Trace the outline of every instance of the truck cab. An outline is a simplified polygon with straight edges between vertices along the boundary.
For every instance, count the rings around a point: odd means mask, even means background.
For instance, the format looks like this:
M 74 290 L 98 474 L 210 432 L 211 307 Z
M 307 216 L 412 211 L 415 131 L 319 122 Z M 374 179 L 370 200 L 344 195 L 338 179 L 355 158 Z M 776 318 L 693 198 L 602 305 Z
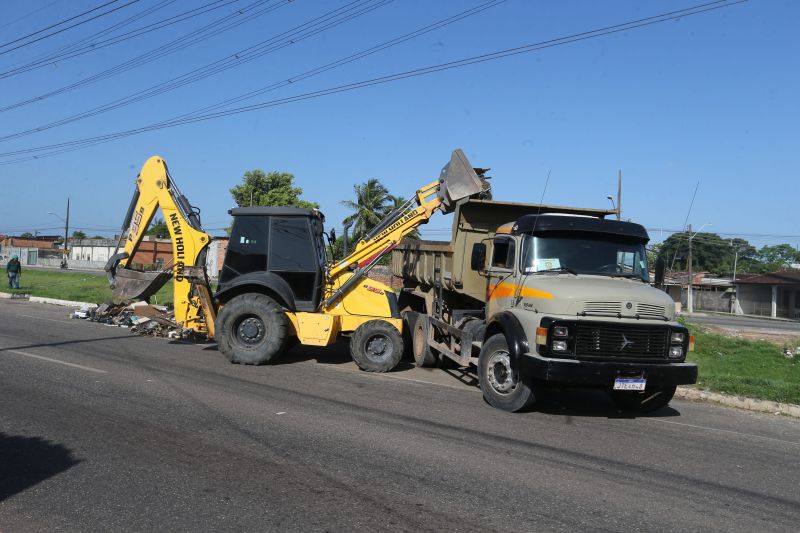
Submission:
M 528 214 L 498 229 L 492 239 L 484 273 L 487 281 L 486 308 L 487 332 L 479 366 L 486 378 L 488 393 L 501 402 L 511 401 L 515 385 L 532 387 L 543 382 L 605 387 L 622 407 L 649 410 L 665 405 L 674 394 L 676 385 L 696 382 L 697 366 L 684 362 L 691 340 L 687 329 L 675 321 L 674 303 L 667 294 L 651 286 L 645 246 L 649 239 L 646 231 L 640 224 L 579 215 Z M 494 335 L 502 335 L 510 351 L 492 348 Z M 482 255 L 478 244 L 476 255 Z M 528 395 L 520 392 L 518 399 Z

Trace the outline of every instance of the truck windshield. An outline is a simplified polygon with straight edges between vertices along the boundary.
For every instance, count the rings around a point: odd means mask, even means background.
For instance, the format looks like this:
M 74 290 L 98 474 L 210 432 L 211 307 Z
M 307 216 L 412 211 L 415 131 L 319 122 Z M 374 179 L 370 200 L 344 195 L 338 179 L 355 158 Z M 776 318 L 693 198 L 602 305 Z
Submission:
M 551 271 L 556 272 L 564 271 L 582 274 L 637 278 L 649 283 L 645 249 L 643 244 L 612 240 L 605 236 L 596 238 L 585 236 L 578 237 L 558 235 L 544 237 L 540 236 L 528 235 L 524 236 L 521 269 L 525 273 L 531 273 Z

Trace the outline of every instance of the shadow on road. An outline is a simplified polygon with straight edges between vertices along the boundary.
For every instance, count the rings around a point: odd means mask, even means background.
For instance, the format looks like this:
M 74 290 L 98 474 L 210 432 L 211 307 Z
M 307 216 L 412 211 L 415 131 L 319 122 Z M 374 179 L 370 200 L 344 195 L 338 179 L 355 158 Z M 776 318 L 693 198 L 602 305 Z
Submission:
M 0 432 L 0 501 L 31 487 L 72 467 L 81 462 L 73 457 L 72 452 L 63 445 L 53 443 L 38 437 L 13 436 Z
M 593 389 L 582 389 L 577 388 L 558 391 L 547 391 L 541 396 L 534 409 L 538 413 L 570 417 L 595 417 L 627 419 L 646 417 L 651 418 L 658 418 L 680 416 L 680 412 L 670 406 L 659 409 L 649 413 L 636 413 L 620 411 L 611 399 L 604 391 Z

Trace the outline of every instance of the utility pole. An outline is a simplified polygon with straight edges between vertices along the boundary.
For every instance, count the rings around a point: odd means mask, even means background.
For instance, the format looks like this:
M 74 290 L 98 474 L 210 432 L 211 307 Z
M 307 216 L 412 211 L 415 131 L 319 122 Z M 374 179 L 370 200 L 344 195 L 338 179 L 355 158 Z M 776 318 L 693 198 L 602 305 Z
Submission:
M 689 314 L 693 314 L 692 285 L 693 280 L 692 269 L 692 226 L 690 223 L 688 226 L 688 276 L 687 299 L 687 309 Z
M 618 172 L 618 183 L 617 206 L 617 220 L 621 220 L 621 183 L 622 177 L 621 168 Z
M 68 196 L 67 202 L 65 224 L 64 250 L 64 254 L 62 268 L 68 268 L 68 238 L 69 220 L 70 204 L 70 200 Z

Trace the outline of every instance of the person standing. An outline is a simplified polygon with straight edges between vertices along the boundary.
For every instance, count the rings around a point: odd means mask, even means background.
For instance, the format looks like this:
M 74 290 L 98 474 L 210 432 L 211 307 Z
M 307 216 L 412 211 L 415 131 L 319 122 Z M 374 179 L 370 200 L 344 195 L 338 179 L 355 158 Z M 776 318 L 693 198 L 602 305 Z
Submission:
M 15 255 L 7 262 L 8 287 L 17 289 L 21 288 L 19 284 L 21 275 L 21 264 L 17 255 Z

